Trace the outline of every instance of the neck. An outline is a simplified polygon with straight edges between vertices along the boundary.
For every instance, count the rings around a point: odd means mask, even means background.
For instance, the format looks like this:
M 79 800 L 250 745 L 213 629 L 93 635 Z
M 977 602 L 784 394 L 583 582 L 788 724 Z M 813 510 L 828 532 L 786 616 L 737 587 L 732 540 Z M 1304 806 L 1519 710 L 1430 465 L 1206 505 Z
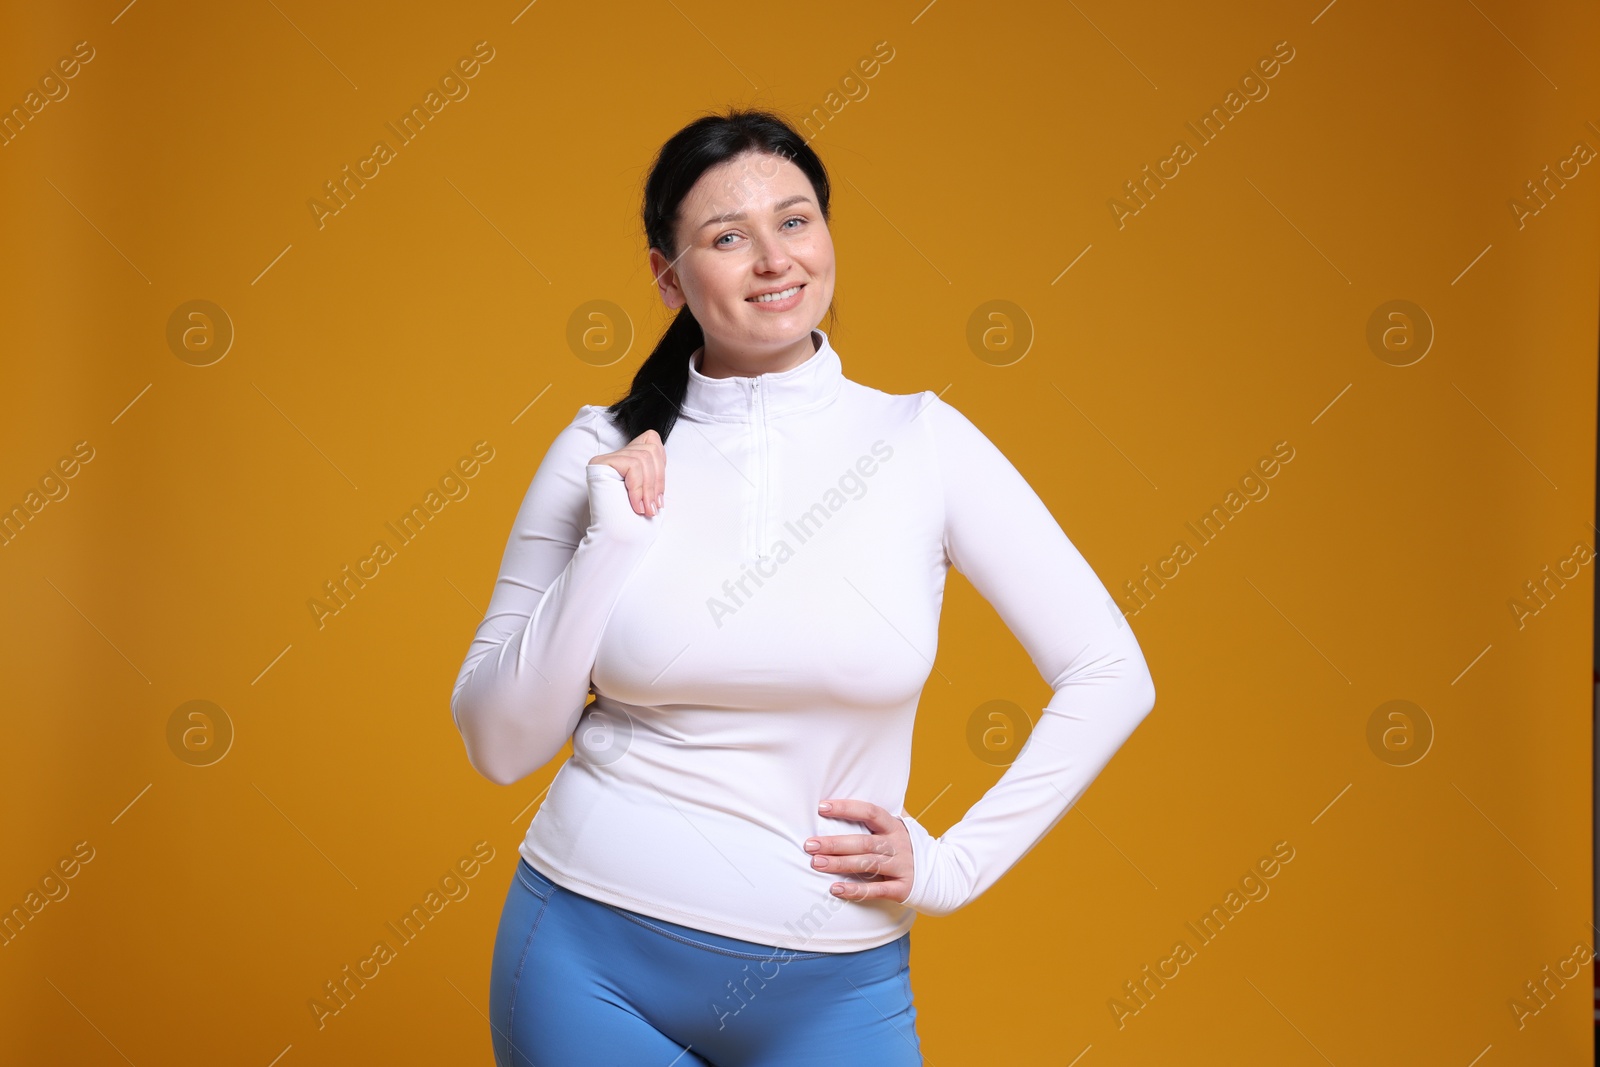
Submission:
M 715 339 L 707 336 L 704 346 L 694 356 L 694 366 L 698 372 L 708 378 L 749 377 L 770 373 L 780 373 L 794 368 L 807 360 L 818 350 L 820 343 L 816 335 L 808 330 L 805 336 L 791 344 L 758 352 L 728 349 Z

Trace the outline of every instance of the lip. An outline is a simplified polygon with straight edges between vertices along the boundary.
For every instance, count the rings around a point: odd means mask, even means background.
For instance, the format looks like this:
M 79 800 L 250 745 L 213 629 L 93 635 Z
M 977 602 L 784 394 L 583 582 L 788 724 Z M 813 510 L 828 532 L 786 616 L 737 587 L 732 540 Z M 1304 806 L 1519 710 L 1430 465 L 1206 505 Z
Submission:
M 799 289 L 791 297 L 776 301 L 757 301 L 747 296 L 746 301 L 759 309 L 776 312 L 785 311 L 793 308 L 800 302 L 804 295 L 806 283 L 790 283 L 785 285 L 769 288 L 757 294 L 752 294 L 752 297 L 780 291 L 798 285 Z

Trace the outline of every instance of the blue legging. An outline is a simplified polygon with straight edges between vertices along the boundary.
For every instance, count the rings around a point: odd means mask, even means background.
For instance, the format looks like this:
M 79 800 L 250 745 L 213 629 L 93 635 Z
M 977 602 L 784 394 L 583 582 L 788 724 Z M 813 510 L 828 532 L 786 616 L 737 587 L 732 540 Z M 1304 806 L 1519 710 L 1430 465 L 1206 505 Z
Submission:
M 491 973 L 490 1010 L 494 1054 L 499 1067 L 776 1067 L 866 1062 L 883 1067 L 922 1064 L 909 972 L 910 933 L 874 949 L 848 953 L 795 952 L 705 932 L 622 909 L 560 887 L 519 857 L 498 928 Z

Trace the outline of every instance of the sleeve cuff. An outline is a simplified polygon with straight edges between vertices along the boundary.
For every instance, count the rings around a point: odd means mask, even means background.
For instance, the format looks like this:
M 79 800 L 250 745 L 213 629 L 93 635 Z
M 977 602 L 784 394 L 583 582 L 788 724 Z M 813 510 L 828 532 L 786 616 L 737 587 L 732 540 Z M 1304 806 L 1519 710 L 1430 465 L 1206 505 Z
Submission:
M 912 843 L 914 870 L 911 891 L 902 905 L 920 913 L 931 914 L 943 914 L 934 905 L 932 899 L 932 887 L 938 882 L 935 876 L 940 842 L 927 831 L 911 814 L 902 810 L 899 814 L 907 829 Z
M 585 540 L 601 539 L 642 546 L 652 543 L 664 517 L 662 513 L 643 515 L 634 511 L 623 473 L 608 464 L 588 464 L 585 469 L 590 509 L 590 523 Z

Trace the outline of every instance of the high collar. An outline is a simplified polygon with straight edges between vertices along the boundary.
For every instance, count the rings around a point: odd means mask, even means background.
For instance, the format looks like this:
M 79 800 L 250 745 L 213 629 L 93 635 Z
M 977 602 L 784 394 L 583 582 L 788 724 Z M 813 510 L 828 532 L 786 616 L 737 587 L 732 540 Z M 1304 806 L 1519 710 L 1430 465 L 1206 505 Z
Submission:
M 681 414 L 697 421 L 737 422 L 753 420 L 761 409 L 770 418 L 811 410 L 829 404 L 838 394 L 843 383 L 842 365 L 825 332 L 813 329 L 815 350 L 805 361 L 785 371 L 764 373 L 752 377 L 734 376 L 714 379 L 703 374 L 695 367 L 702 350 L 698 348 L 689 358 L 687 386 Z

